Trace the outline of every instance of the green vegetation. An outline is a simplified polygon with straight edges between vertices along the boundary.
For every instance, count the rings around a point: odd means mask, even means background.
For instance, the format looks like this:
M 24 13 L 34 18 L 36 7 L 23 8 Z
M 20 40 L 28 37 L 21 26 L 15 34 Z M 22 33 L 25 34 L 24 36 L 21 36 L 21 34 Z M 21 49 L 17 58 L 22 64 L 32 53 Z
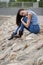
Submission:
M 9 5 L 9 7 L 21 7 L 22 5 L 22 3 L 20 3 L 10 2 Z
M 0 2 L 0 9 L 2 7 L 6 7 L 6 2 Z
M 36 2 L 38 0 L 16 0 L 18 2 Z M 11 0 L 9 1 L 11 2 L 15 2 L 15 0 Z
M 30 2 L 32 3 L 27 4 L 29 3 L 24 3 L 25 7 L 28 7 L 29 5 L 29 7 L 33 6 L 33 3 L 31 2 L 36 2 L 38 0 L 16 0 L 18 2 Z M 15 0 L 11 0 L 10 1 L 9 6 L 13 7 L 17 7 L 23 5 L 21 3 L 17 3 L 16 5 Z M 40 0 L 39 5 L 39 7 L 43 7 L 43 0 Z
M 6 2 L 0 2 L 0 8 L 3 7 L 8 7 L 6 6 L 11 7 L 22 7 L 24 4 L 24 7 L 32 7 L 33 6 L 33 2 L 36 2 L 38 0 L 9 0 L 11 1 L 7 4 Z M 43 7 L 43 0 L 40 0 L 39 5 L 39 7 Z M 16 1 L 16 2 L 15 3 L 15 1 Z M 22 2 L 24 3 L 21 3 Z
M 25 7 L 32 7 L 33 5 L 32 1 L 33 2 L 36 2 L 38 0 L 16 0 L 16 4 L 15 1 L 15 0 L 10 0 L 9 5 L 11 7 L 21 7 L 22 5 L 21 1 L 22 2 L 25 2 L 23 3 Z M 29 1 L 31 3 L 28 3 Z M 27 3 L 25 3 L 26 1 Z M 19 2 L 20 2 L 20 3 L 19 4 Z
M 23 2 L 36 2 L 38 0 L 18 0 L 16 1 Z
M 31 2 L 27 3 L 29 2 L 20 3 L 22 2 L 15 2 L 17 3 L 13 2 L 10 2 L 9 5 L 9 7 L 22 7 L 24 4 L 24 7 L 32 7 L 33 5 L 33 3 Z
M 42 1 L 43 1 L 43 0 L 39 0 Z
M 10 0 L 10 2 L 15 2 L 15 0 Z
M 39 3 L 39 7 L 43 7 L 43 1 L 40 1 Z

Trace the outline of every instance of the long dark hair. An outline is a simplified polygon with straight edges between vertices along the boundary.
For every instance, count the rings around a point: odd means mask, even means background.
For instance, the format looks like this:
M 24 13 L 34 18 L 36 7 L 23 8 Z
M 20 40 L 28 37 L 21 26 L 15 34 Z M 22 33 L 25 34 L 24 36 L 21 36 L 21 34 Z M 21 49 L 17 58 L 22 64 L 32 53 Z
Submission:
M 21 18 L 24 17 L 20 15 L 20 11 L 25 10 L 23 9 L 19 9 L 17 13 L 16 20 L 17 27 L 18 26 L 20 26 L 21 22 Z

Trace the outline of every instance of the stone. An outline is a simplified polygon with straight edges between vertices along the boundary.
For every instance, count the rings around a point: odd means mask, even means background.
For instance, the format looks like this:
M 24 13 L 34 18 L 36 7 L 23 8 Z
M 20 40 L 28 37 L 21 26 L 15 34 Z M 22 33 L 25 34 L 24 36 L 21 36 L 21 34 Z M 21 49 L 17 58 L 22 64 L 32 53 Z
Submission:
M 19 38 L 15 39 L 15 38 L 9 41 L 8 39 L 15 30 L 16 30 L 17 26 L 16 24 L 15 26 L 16 21 L 16 17 L 15 19 L 16 16 L 0 16 L 0 22 L 2 22 L 0 25 L 0 65 L 43 65 L 43 34 L 42 33 L 36 34 L 31 33 L 25 29 L 24 28 L 24 33 L 22 37 L 18 39 Z M 43 29 L 43 23 L 42 25 L 43 21 L 43 16 L 38 16 L 39 20 L 39 24 L 42 29 Z
M 43 57 L 42 55 L 39 59 L 38 57 L 37 64 L 38 65 L 43 65 Z
M 23 64 L 24 65 L 34 65 L 34 63 L 32 59 L 28 59 L 30 60 L 26 60 Z
M 10 50 L 12 48 L 15 46 L 15 42 L 12 46 L 7 49 L 4 53 L 0 55 L 0 60 L 4 58 Z
M 16 53 L 15 52 L 11 52 L 9 58 L 9 60 L 13 60 L 16 56 Z
M 12 63 L 10 64 L 6 64 L 9 65 L 22 65 L 19 63 Z

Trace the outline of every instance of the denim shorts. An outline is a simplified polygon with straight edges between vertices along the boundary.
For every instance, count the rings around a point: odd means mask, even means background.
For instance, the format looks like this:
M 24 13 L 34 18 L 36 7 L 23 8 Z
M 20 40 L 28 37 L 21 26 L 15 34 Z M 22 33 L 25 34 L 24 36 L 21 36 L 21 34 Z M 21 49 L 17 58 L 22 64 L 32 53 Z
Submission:
M 40 28 L 38 24 L 36 25 L 34 25 L 30 23 L 30 27 L 29 25 L 28 29 L 31 33 L 35 33 L 36 34 L 40 32 Z

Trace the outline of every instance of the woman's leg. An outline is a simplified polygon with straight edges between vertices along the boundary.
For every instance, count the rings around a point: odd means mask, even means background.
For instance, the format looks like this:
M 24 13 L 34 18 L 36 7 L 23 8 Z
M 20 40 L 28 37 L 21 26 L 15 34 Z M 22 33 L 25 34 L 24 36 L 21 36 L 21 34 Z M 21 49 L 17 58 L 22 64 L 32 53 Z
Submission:
M 12 33 L 17 34 L 18 30 L 22 31 L 23 33 L 24 29 L 25 26 L 21 23 L 21 25 L 17 28 L 15 32 Z M 24 17 L 23 20 L 26 24 L 27 21 L 27 17 Z
M 24 28 L 25 28 L 32 33 L 33 33 L 33 26 L 31 22 L 30 25 L 28 28 L 24 26 Z M 23 20 L 26 24 L 27 21 L 27 17 L 24 17 Z
M 19 29 L 19 34 L 17 34 L 21 37 L 23 35 L 24 27 L 24 26 L 21 22 L 21 25 L 17 28 L 15 32 L 13 32 L 11 36 L 8 40 L 9 40 L 13 39 L 18 32 Z M 27 17 L 24 17 L 23 21 L 24 20 L 25 23 L 27 21 Z
M 8 40 L 9 40 L 13 39 L 16 34 L 17 34 L 19 27 L 20 26 L 18 26 L 15 32 L 13 32 L 11 36 Z
M 21 25 L 19 29 L 19 36 L 21 37 L 23 34 L 24 28 L 25 28 L 23 24 L 21 22 Z
M 23 34 L 24 28 L 26 28 L 28 30 L 23 24 L 22 22 L 19 30 L 19 32 L 20 38 Z M 27 17 L 24 17 L 23 20 L 26 24 L 27 21 Z
M 16 35 L 20 27 L 19 25 L 16 30 L 14 30 L 16 31 L 12 33 L 15 35 Z
M 24 26 L 21 22 L 21 25 L 17 28 L 15 32 L 13 32 L 13 36 L 15 36 L 17 34 L 16 38 L 17 36 L 21 37 L 23 35 L 24 27 Z
M 37 25 L 33 25 L 31 21 L 30 23 L 30 26 L 27 28 L 24 26 L 26 29 L 32 33 L 35 33 L 36 34 L 40 32 L 40 28 L 38 24 Z M 27 21 L 27 17 L 23 17 L 25 18 L 23 19 L 26 24 Z
M 36 34 L 40 32 L 40 28 L 39 25 L 33 25 L 31 22 L 30 25 L 27 29 L 25 26 L 26 29 L 32 33 Z

